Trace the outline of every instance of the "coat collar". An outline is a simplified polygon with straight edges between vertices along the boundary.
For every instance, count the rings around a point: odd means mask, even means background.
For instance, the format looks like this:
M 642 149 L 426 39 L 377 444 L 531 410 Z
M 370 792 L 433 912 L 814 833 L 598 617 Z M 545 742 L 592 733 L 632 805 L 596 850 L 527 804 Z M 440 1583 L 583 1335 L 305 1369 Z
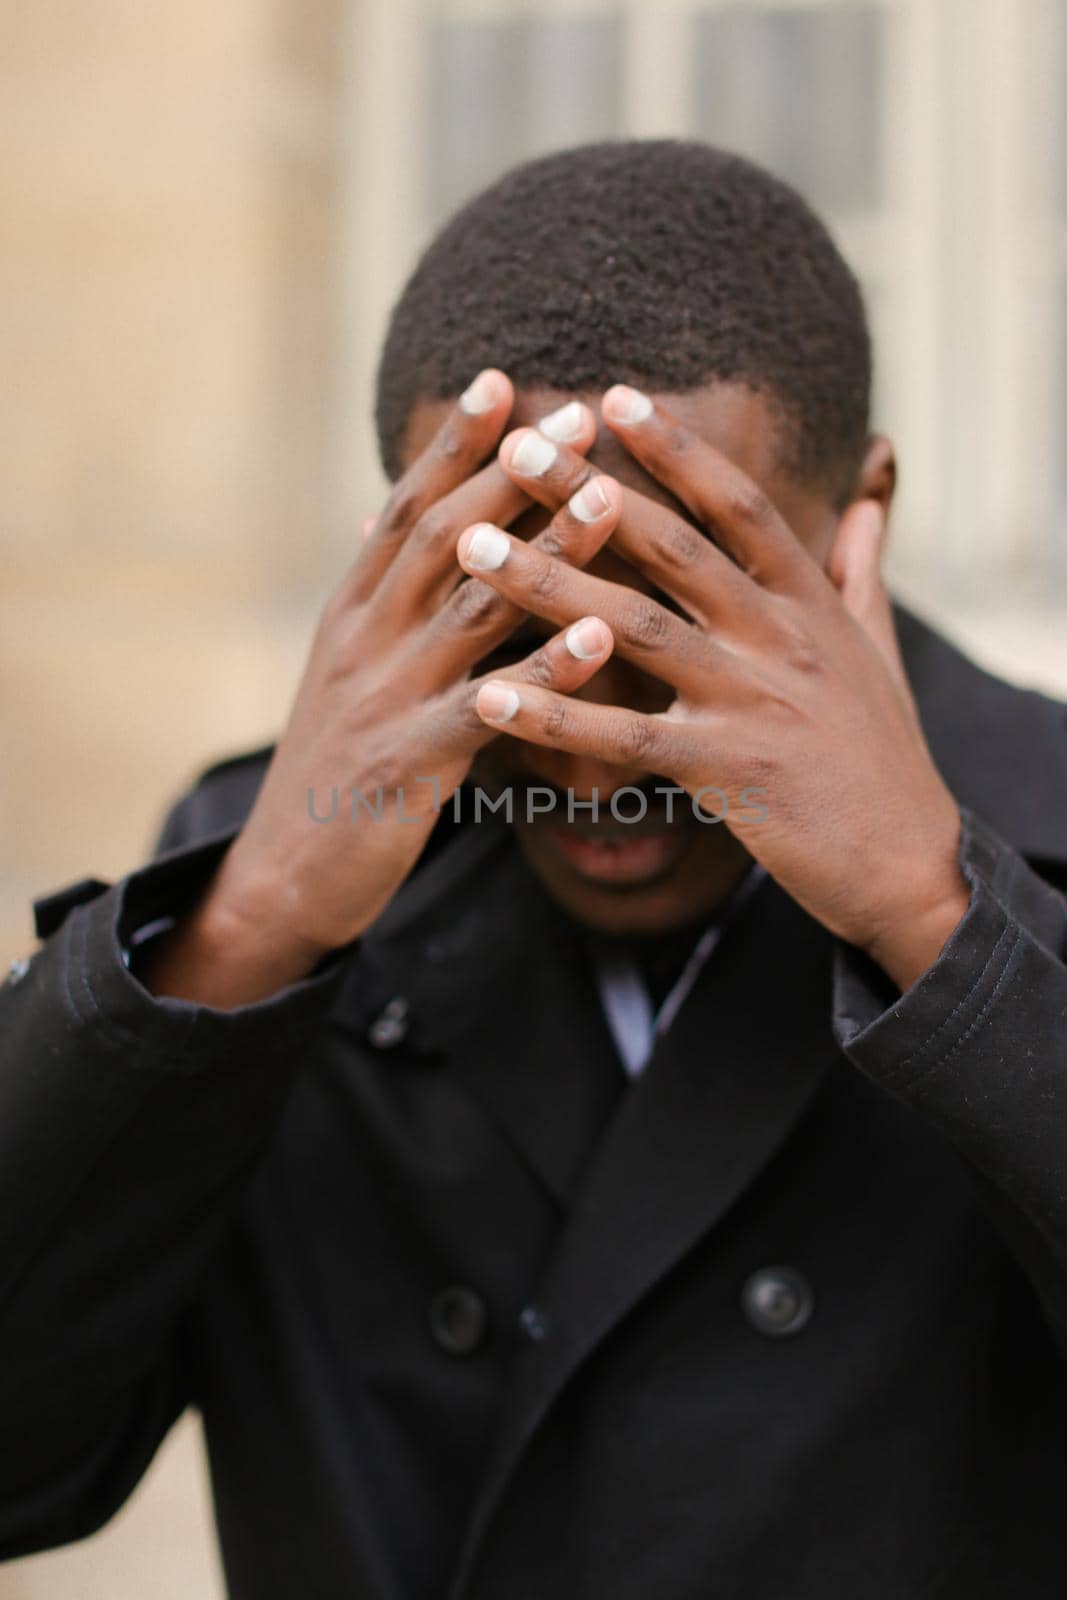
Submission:
M 954 796 L 1030 860 L 1067 861 L 1067 706 L 1045 695 L 1016 687 L 984 670 L 899 603 L 893 610 L 902 653 L 933 758 Z

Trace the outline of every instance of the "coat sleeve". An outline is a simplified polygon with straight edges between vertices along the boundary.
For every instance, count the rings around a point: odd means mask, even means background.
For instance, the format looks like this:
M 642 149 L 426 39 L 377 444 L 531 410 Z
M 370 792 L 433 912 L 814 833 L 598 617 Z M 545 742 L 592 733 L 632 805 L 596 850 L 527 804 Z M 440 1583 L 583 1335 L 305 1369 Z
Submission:
M 180 1354 L 179 1324 L 196 1291 L 198 1275 L 279 1117 L 290 1081 L 342 970 L 340 961 L 264 1002 L 226 1012 L 150 995 L 127 969 L 121 951 L 131 931 L 160 916 L 176 914 L 204 885 L 234 834 L 189 839 L 204 819 L 204 800 L 185 799 L 170 816 L 161 840 L 164 856 L 111 887 L 91 879 L 38 905 L 38 931 L 49 935 L 28 962 L 15 963 L 0 1000 L 0 1559 L 80 1538 L 101 1525 L 125 1499 L 188 1398 Z
M 834 1026 L 839 1044 L 857 1067 L 936 1125 L 966 1158 L 984 1199 L 1009 1247 L 1034 1284 L 1054 1333 L 1067 1354 L 1067 897 L 1062 890 L 1063 863 L 1049 863 L 1039 872 L 975 814 L 964 808 L 960 863 L 971 890 L 967 911 L 935 963 L 903 995 L 864 957 L 841 945 L 835 953 Z

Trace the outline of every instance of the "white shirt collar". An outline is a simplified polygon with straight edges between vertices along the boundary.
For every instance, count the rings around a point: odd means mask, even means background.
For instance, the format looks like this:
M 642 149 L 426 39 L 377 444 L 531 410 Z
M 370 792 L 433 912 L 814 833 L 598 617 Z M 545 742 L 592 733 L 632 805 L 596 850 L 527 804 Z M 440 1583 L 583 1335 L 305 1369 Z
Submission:
M 755 862 L 727 901 L 719 917 L 700 934 L 679 976 L 657 1011 L 636 960 L 626 949 L 599 951 L 596 960 L 596 980 L 606 1019 L 628 1077 L 635 1078 L 644 1070 L 652 1056 L 657 1040 L 668 1031 L 689 995 L 702 969 L 716 947 L 727 923 L 767 873 Z

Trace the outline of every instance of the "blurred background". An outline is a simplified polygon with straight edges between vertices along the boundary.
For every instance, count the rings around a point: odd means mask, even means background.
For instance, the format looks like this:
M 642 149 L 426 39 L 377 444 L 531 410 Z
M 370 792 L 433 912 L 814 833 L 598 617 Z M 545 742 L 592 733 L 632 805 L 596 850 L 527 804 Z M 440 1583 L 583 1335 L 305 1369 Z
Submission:
M 32 944 L 29 899 L 78 876 L 121 876 L 148 852 L 167 804 L 208 761 L 269 740 L 281 727 L 319 606 L 351 557 L 359 524 L 383 494 L 370 423 L 372 373 L 387 312 L 421 246 L 457 203 L 516 160 L 593 137 L 681 134 L 734 146 L 794 181 L 825 215 L 866 288 L 878 349 L 874 424 L 896 438 L 904 477 L 892 534 L 891 575 L 897 593 L 1003 676 L 1067 694 L 1067 0 L 536 0 L 0 0 L 0 470 L 2 716 L 0 954 L 7 962 Z M 221 1595 L 199 1436 L 188 1418 L 173 1433 L 135 1498 L 105 1532 L 80 1547 L 0 1567 L 0 1600 L 215 1600 Z

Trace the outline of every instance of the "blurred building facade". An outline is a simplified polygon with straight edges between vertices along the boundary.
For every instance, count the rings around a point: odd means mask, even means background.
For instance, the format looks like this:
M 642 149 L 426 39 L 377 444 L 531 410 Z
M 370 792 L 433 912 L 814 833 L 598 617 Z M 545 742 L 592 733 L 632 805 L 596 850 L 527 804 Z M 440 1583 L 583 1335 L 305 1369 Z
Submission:
M 1067 0 L 504 0 L 154 0 L 0 0 L 0 451 L 2 455 L 0 661 L 6 685 L 0 955 L 9 960 L 29 944 L 29 898 L 76 876 L 122 874 L 148 850 L 167 800 L 209 759 L 270 739 L 282 725 L 317 609 L 352 553 L 355 528 L 383 491 L 369 419 L 374 366 L 387 311 L 418 250 L 456 203 L 515 161 L 581 140 L 626 135 L 700 136 L 750 153 L 799 185 L 826 216 L 866 287 L 878 348 L 875 423 L 897 439 L 903 472 L 890 564 L 897 590 L 1006 675 L 1067 691 L 1067 126 Z M 0 1568 L 0 1600 L 55 1596 L 210 1600 L 218 1591 L 196 1435 L 186 1424 L 118 1523 L 84 1548 Z

